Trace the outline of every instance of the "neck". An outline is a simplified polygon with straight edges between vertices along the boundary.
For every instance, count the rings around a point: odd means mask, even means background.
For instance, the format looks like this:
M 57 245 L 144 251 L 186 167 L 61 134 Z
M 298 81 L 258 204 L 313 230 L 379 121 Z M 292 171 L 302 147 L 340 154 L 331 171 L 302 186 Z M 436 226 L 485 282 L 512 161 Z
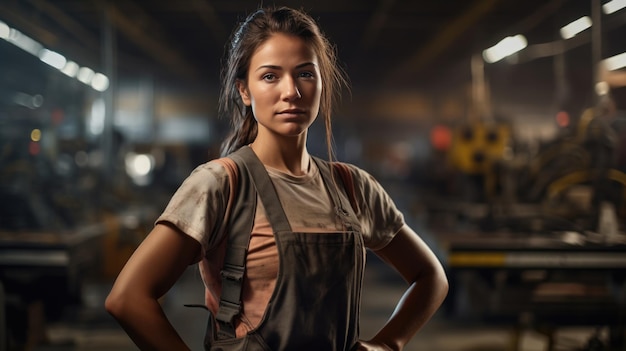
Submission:
M 283 139 L 278 141 L 274 140 L 267 140 L 257 137 L 254 142 L 249 145 L 264 165 L 286 173 L 298 176 L 303 175 L 307 173 L 310 161 L 310 156 L 306 148 L 306 137 L 295 140 L 291 138 L 287 140 Z

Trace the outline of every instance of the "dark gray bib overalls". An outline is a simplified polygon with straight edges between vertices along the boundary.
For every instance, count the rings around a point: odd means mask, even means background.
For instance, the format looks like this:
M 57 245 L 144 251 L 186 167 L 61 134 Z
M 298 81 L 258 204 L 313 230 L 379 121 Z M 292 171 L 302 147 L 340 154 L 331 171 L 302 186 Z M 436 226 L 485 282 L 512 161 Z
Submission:
M 265 210 L 273 231 L 279 255 L 279 267 L 276 286 L 263 318 L 257 328 L 241 338 L 234 338 L 232 326 L 219 321 L 219 316 L 224 314 L 222 308 L 227 311 L 232 303 L 221 301 L 217 321 L 211 318 L 205 339 L 205 349 L 213 351 L 254 350 L 292 350 L 339 351 L 352 349 L 358 339 L 361 286 L 365 262 L 365 250 L 357 219 L 344 192 L 335 191 L 331 180 L 329 163 L 319 159 L 315 159 L 331 198 L 337 215 L 344 225 L 345 231 L 336 233 L 297 233 L 292 230 L 267 172 L 250 147 L 244 147 L 229 156 L 238 164 L 240 176 L 237 201 L 246 205 L 234 204 L 230 222 L 239 222 L 239 227 L 248 230 L 252 228 L 257 191 Z M 222 274 L 223 286 L 222 301 L 228 287 L 231 274 Z M 235 274 L 239 290 L 242 275 Z M 235 235 L 231 226 L 228 238 L 229 242 Z M 245 236 L 246 249 L 250 231 Z M 335 177 L 337 183 L 341 185 L 341 177 Z M 249 222 L 243 226 L 241 222 Z

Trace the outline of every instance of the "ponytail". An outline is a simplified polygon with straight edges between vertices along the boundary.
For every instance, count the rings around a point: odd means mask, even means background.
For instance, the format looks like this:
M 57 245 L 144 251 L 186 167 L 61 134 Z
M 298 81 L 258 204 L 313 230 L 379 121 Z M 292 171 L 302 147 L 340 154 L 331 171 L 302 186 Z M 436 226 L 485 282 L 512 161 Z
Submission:
M 221 156 L 225 156 L 248 144 L 252 143 L 256 137 L 258 129 L 257 128 L 257 123 L 252 113 L 251 108 L 247 107 L 244 107 L 245 113 L 245 118 L 239 119 L 232 118 L 231 132 L 223 142 L 221 146 Z

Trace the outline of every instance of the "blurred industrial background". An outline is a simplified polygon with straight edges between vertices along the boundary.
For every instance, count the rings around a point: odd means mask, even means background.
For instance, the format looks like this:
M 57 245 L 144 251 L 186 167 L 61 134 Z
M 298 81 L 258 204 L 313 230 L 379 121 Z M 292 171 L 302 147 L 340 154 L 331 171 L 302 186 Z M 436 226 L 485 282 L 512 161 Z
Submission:
M 340 60 L 351 80 L 351 92 L 346 91 L 334 119 L 337 157 L 365 168 L 380 180 L 406 215 L 407 220 L 433 248 L 448 272 L 452 290 L 441 311 L 409 346 L 410 350 L 449 351 L 626 350 L 626 68 L 626 0 L 474 0 L 440 1 L 376 0 L 262 1 L 301 8 L 310 13 L 337 47 Z M 148 231 L 173 192 L 194 167 L 216 156 L 229 122 L 216 118 L 220 63 L 231 29 L 262 2 L 242 0 L 0 0 L 0 350 L 135 350 L 126 335 L 104 311 L 102 304 L 116 274 Z M 404 284 L 372 255 L 368 264 L 363 306 L 362 334 L 371 336 L 391 312 Z M 202 288 L 197 272 L 192 268 L 162 301 L 175 326 L 200 351 L 205 316 L 181 305 L 202 302 Z M 322 126 L 314 125 L 309 140 L 311 151 L 326 156 Z

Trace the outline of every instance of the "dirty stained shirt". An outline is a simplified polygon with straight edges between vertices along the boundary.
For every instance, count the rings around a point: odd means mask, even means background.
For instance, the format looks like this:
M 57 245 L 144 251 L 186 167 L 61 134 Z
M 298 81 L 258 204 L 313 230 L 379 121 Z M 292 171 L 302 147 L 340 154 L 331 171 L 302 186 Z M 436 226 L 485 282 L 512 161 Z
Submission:
M 199 242 L 202 249 L 197 259 L 205 286 L 205 304 L 215 314 L 217 310 L 221 288 L 220 273 L 225 251 L 225 235 L 214 230 L 224 219 L 229 196 L 229 184 L 228 173 L 219 162 L 211 161 L 197 167 L 177 190 L 156 223 L 169 223 Z M 278 253 L 271 226 L 267 220 L 262 202 L 258 199 L 250 241 L 242 293 L 243 311 L 236 324 L 236 334 L 241 337 L 258 325 L 262 318 L 275 286 L 278 269 Z M 301 176 L 291 175 L 266 167 L 290 224 L 294 232 L 327 233 L 343 231 L 342 225 L 335 215 L 331 200 L 315 162 L 311 162 L 307 173 Z M 370 174 L 353 165 L 348 165 L 354 181 L 357 207 L 355 211 L 360 223 L 365 246 L 373 251 L 385 247 L 404 224 L 404 218 L 383 188 Z

